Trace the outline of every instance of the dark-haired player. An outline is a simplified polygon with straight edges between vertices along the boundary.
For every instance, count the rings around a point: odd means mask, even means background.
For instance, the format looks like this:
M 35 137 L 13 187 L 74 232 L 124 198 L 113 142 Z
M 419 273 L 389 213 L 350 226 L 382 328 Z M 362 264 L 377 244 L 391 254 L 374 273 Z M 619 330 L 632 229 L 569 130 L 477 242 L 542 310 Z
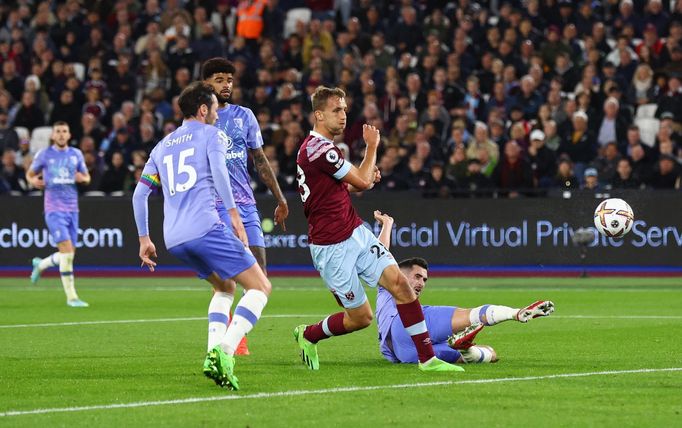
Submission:
M 484 345 L 475 345 L 472 340 L 485 327 L 512 320 L 525 323 L 534 318 L 550 315 L 554 310 L 554 304 L 550 301 L 537 301 L 522 309 L 489 304 L 470 309 L 451 306 L 423 306 L 424 317 L 432 339 L 436 356 L 445 361 L 453 363 L 480 363 L 497 361 L 497 356 L 492 347 Z M 417 352 L 408 334 L 398 319 L 395 301 L 386 289 L 379 287 L 377 295 L 376 310 L 381 354 L 388 360 L 397 363 L 417 363 Z M 415 257 L 401 261 L 398 265 L 418 297 L 422 292 L 428 279 L 428 264 L 423 258 Z M 379 239 L 386 248 L 390 248 L 390 236 L 394 218 L 375 210 L 374 218 L 383 225 Z
M 259 177 L 278 201 L 274 214 L 274 222 L 286 230 L 285 221 L 288 215 L 288 205 L 262 148 L 263 140 L 256 117 L 249 108 L 229 103 L 233 88 L 235 67 L 228 59 L 216 57 L 206 61 L 202 66 L 202 80 L 212 87 L 218 101 L 217 119 L 214 125 L 224 132 L 228 139 L 226 158 L 235 203 L 242 219 L 247 234 L 250 249 L 262 270 L 266 273 L 266 253 L 261 221 L 251 185 L 247 162 L 250 154 Z M 215 346 L 215 341 L 226 328 L 229 321 L 229 312 L 235 296 L 229 292 L 225 293 L 218 292 L 218 297 L 209 311 L 210 330 L 217 334 L 209 334 L 208 350 Z M 229 221 L 222 200 L 218 199 L 217 207 L 219 215 L 224 222 Z M 237 355 L 249 354 L 245 338 L 237 351 Z

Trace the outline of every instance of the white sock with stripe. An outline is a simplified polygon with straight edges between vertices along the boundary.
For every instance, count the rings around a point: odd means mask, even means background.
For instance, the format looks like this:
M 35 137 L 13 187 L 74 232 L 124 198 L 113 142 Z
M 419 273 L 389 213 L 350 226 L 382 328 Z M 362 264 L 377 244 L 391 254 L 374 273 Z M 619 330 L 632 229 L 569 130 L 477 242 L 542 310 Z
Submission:
M 229 355 L 233 355 L 243 337 L 252 330 L 254 326 L 260 317 L 263 309 L 267 303 L 268 298 L 266 294 L 259 290 L 248 290 L 240 300 L 234 311 L 233 318 L 229 325 L 220 345 L 224 352 Z
M 505 306 L 495 305 L 484 305 L 470 309 L 470 316 L 469 316 L 471 324 L 482 323 L 487 326 L 494 325 L 504 321 L 514 320 L 519 309 L 517 309 Z
M 73 270 L 74 253 L 61 253 L 59 267 L 62 284 L 68 301 L 77 300 L 78 296 L 75 289 Z
M 41 260 L 38 266 L 38 268 L 41 273 L 45 270 L 52 267 L 58 266 L 60 263 L 60 252 L 56 252 L 51 255 Z
M 207 350 L 210 350 L 219 344 L 225 335 L 229 321 L 229 313 L 235 296 L 226 292 L 215 292 L 210 302 L 208 310 L 208 339 Z

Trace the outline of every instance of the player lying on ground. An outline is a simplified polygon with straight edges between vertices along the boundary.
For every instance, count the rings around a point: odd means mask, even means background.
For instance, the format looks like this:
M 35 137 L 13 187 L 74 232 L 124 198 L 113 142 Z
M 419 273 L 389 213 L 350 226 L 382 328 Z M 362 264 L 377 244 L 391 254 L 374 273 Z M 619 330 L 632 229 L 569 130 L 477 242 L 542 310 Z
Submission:
M 266 304 L 271 290 L 271 284 L 246 246 L 248 242 L 245 230 L 233 198 L 225 158 L 229 141 L 224 132 L 213 126 L 217 116 L 217 99 L 209 85 L 197 81 L 183 90 L 178 101 L 184 117 L 182 125 L 158 143 L 152 151 L 133 195 L 133 206 L 140 244 L 139 255 L 143 264 L 153 271 L 156 264 L 150 257 L 156 257 L 155 247 L 149 235 L 147 200 L 153 186 L 161 186 L 164 198 L 164 239 L 168 251 L 196 271 L 199 277 L 208 281 L 217 292 L 228 293 L 231 278 L 243 286 L 246 291 L 236 307 L 232 323 L 226 328 L 226 314 L 220 314 L 223 318 L 214 322 L 223 329 L 208 333 L 216 335 L 216 346 L 209 351 L 204 362 L 204 374 L 221 386 L 238 390 L 238 380 L 234 373 L 234 354 L 242 338 L 254 327 Z M 220 220 L 215 204 L 215 194 L 221 197 L 229 216 L 230 225 L 226 225 Z
M 44 203 L 45 219 L 50 235 L 57 244 L 58 251 L 43 259 L 36 257 L 32 261 L 31 283 L 35 284 L 39 279 L 43 271 L 51 267 L 58 266 L 63 287 L 67 300 L 67 305 L 73 307 L 88 307 L 89 305 L 78 297 L 74 283 L 73 264 L 78 236 L 79 218 L 78 195 L 76 183 L 89 184 L 90 178 L 81 150 L 68 146 L 71 138 L 69 124 L 60 121 L 53 124 L 51 139 L 52 145 L 38 152 L 26 174 L 27 181 L 36 188 L 44 190 Z
M 295 327 L 294 336 L 301 351 L 302 360 L 313 370 L 319 370 L 317 347 L 319 341 L 346 334 L 369 327 L 373 318 L 373 313 L 360 279 L 361 277 L 371 287 L 381 285 L 395 298 L 397 315 L 408 331 L 418 356 L 420 371 L 464 371 L 461 367 L 441 361 L 435 355 L 418 299 L 391 254 L 363 224 L 352 205 L 349 193 L 349 189 L 368 190 L 381 179 L 376 163 L 376 154 L 380 139 L 379 130 L 367 124 L 363 125 L 363 138 L 367 146 L 361 165 L 357 168 L 344 159 L 342 152 L 334 145 L 334 138 L 342 135 L 347 121 L 345 94 L 341 89 L 319 86 L 311 97 L 314 117 L 314 128 L 302 144 L 297 155 L 297 179 L 306 217 L 309 225 L 309 246 L 314 264 L 325 283 L 344 310 L 328 316 L 316 324 Z
M 490 326 L 506 321 L 515 320 L 524 324 L 533 318 L 551 315 L 554 310 L 554 304 L 550 301 L 537 301 L 522 309 L 489 304 L 470 309 L 451 306 L 422 306 L 427 328 L 430 333 L 436 356 L 442 360 L 453 363 L 470 363 L 497 362 L 497 356 L 492 347 L 483 345 L 475 345 L 473 341 L 477 334 L 486 326 Z M 417 353 L 413 343 L 398 317 L 395 303 L 391 295 L 383 288 L 379 286 L 376 304 L 376 314 L 379 331 L 380 351 L 387 360 L 396 363 L 417 363 Z M 400 262 L 399 267 L 407 278 L 410 285 L 418 296 L 422 293 L 428 279 L 428 264 L 423 258 L 410 258 Z M 391 230 L 395 220 L 388 215 L 375 210 L 374 217 L 383 226 L 378 239 L 386 248 L 390 247 Z

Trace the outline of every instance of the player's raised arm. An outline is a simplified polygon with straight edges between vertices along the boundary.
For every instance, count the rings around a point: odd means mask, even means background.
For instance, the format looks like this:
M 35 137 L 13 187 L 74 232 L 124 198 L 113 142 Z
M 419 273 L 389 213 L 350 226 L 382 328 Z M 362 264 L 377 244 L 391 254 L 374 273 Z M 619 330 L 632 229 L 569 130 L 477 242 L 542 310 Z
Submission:
M 209 143 L 207 147 L 207 152 L 210 168 L 217 194 L 223 201 L 225 207 L 230 217 L 232 227 L 237 237 L 243 242 L 245 246 L 248 246 L 248 238 L 234 200 L 228 170 L 225 161 L 227 142 L 227 137 L 224 132 L 217 129 L 215 135 Z
M 153 273 L 156 263 L 150 257 L 157 257 L 155 246 L 151 240 L 149 235 L 148 220 L 148 198 L 154 187 L 158 187 L 160 183 L 159 175 L 151 156 L 142 173 L 141 179 L 137 184 L 132 198 L 134 215 L 138 232 L 140 246 L 139 255 L 142 262 L 142 266 L 147 266 Z
M 376 221 L 377 221 L 383 226 L 377 239 L 387 248 L 385 249 L 390 249 L 391 236 L 392 228 L 394 223 L 394 219 L 390 216 L 376 209 L 373 214 Z
M 376 163 L 377 151 L 380 140 L 380 133 L 378 129 L 371 125 L 365 124 L 363 127 L 363 139 L 365 140 L 366 146 L 364 157 L 359 167 L 352 166 L 349 172 L 343 177 L 343 181 L 349 184 L 359 191 L 368 190 L 372 188 L 376 181 L 381 176 L 377 174 Z

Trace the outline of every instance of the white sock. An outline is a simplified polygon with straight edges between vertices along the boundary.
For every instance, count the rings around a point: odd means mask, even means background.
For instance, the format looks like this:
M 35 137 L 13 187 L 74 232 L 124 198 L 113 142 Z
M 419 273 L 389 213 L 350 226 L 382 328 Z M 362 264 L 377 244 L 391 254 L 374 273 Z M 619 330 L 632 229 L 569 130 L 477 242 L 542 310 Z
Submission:
M 497 305 L 485 305 L 471 309 L 470 314 L 470 321 L 472 324 L 479 323 L 489 326 L 497 324 L 501 322 L 515 319 L 518 309 Z
M 233 355 L 241 340 L 254 326 L 257 321 L 260 317 L 263 309 L 267 303 L 268 299 L 266 294 L 259 290 L 248 290 L 240 300 L 234 311 L 233 318 L 227 329 L 226 333 L 222 339 L 221 346 L 224 352 L 229 355 Z
M 41 273 L 45 270 L 52 267 L 58 266 L 60 262 L 60 254 L 61 253 L 57 252 L 41 260 L 38 266 L 38 268 Z
M 492 362 L 493 354 L 488 347 L 480 346 L 473 346 L 465 350 L 460 351 L 463 360 L 467 363 L 488 363 Z
M 59 267 L 61 279 L 66 296 L 68 301 L 75 300 L 79 298 L 75 290 L 73 268 L 74 253 L 61 253 Z
M 220 343 L 226 332 L 229 321 L 229 313 L 233 302 L 234 296 L 231 294 L 224 292 L 215 292 L 210 302 L 208 310 L 208 343 L 207 348 L 210 350 Z

